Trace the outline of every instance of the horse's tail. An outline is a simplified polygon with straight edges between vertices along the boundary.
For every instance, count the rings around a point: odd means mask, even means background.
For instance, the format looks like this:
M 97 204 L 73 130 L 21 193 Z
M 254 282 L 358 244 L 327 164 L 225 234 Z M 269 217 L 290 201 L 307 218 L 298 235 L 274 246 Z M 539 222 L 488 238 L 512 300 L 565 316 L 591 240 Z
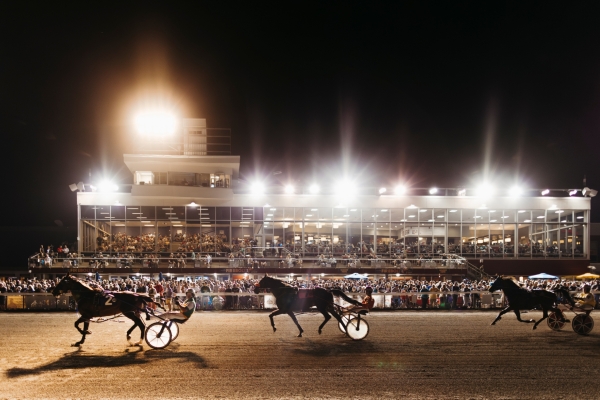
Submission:
M 576 305 L 574 300 L 571 296 L 568 289 L 562 287 L 560 288 L 554 289 L 554 292 L 562 294 L 563 298 L 572 306 Z
M 359 302 L 349 297 L 344 293 L 340 290 L 336 289 L 331 289 L 330 292 L 337 297 L 340 297 L 346 301 L 357 306 L 361 306 L 362 304 Z

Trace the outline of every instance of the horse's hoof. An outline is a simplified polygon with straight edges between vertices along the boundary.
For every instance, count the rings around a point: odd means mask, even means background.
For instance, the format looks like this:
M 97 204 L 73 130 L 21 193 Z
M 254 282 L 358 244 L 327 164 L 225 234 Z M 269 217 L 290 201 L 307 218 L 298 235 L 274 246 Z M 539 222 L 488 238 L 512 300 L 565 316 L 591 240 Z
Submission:
M 536 330 L 537 326 L 534 325 L 532 330 Z
M 75 343 L 70 346 L 72 347 L 79 347 L 82 345 L 79 343 Z
M 302 333 L 300 333 L 296 336 L 298 337 L 302 337 Z
M 322 330 L 320 328 L 318 331 L 319 334 L 322 334 Z
M 496 324 L 495 320 L 494 323 L 493 321 L 490 325 L 492 326 Z
M 275 333 L 276 332 L 276 328 L 274 326 L 273 328 L 273 332 Z
M 93 333 L 89 330 L 86 330 L 85 332 L 86 336 L 87 334 L 91 334 Z

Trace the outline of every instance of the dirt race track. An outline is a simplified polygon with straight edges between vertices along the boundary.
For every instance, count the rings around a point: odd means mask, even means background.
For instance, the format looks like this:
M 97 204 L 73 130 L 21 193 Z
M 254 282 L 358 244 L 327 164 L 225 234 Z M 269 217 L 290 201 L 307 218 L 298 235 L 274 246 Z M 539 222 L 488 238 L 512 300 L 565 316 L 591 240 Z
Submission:
M 513 314 L 507 315 L 495 326 L 488 326 L 497 313 L 485 312 L 408 312 L 378 312 L 369 314 L 370 334 L 362 341 L 354 342 L 341 334 L 334 323 L 327 324 L 322 335 L 317 335 L 317 327 L 323 317 L 315 314 L 300 315 L 299 321 L 305 330 L 304 338 L 296 338 L 296 328 L 287 316 L 276 316 L 277 333 L 272 332 L 266 312 L 198 312 L 181 329 L 179 338 L 164 350 L 153 350 L 146 344 L 142 347 L 129 347 L 124 335 L 131 323 L 110 321 L 91 325 L 92 332 L 81 350 L 69 346 L 81 337 L 73 327 L 75 313 L 0 313 L 0 335 L 3 344 L 0 348 L 1 370 L 0 398 L 345 398 L 369 399 L 392 398 L 491 398 L 495 399 L 556 398 L 596 399 L 600 397 L 600 328 L 596 327 L 589 336 L 578 336 L 568 324 L 561 332 L 550 331 L 545 322 L 534 332 L 530 324 L 518 324 Z M 542 313 L 534 312 L 523 316 L 539 318 Z

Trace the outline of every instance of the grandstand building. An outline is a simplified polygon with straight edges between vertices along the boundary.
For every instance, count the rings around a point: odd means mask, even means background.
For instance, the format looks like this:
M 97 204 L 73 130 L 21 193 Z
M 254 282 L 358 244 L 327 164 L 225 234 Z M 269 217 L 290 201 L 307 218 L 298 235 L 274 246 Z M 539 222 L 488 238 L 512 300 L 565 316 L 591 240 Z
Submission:
M 157 272 L 186 276 L 216 275 L 226 277 L 267 272 L 277 275 L 294 275 L 309 278 L 320 274 L 341 275 L 356 272 L 383 277 L 477 278 L 486 274 L 507 274 L 523 276 L 541 272 L 564 276 L 577 275 L 588 271 L 590 250 L 590 199 L 580 189 L 570 194 L 566 190 L 532 191 L 515 196 L 500 192 L 488 196 L 468 188 L 408 189 L 399 195 L 390 189 L 366 188 L 339 193 L 331 190 L 297 187 L 292 190 L 281 185 L 266 186 L 260 190 L 239 178 L 240 156 L 231 155 L 231 136 L 229 130 L 209 130 L 204 119 L 185 120 L 174 144 L 148 140 L 134 152 L 124 155 L 124 162 L 132 174 L 133 184 L 117 191 L 103 191 L 86 184 L 77 194 L 79 266 L 75 271 L 92 272 L 88 260 L 101 253 L 107 263 L 91 265 L 109 276 Z M 146 259 L 148 255 L 158 255 L 161 260 L 157 265 Z M 138 261 L 125 262 L 124 253 Z M 181 254 L 186 260 L 185 266 L 178 263 Z M 321 182 L 322 186 L 335 186 L 330 182 Z

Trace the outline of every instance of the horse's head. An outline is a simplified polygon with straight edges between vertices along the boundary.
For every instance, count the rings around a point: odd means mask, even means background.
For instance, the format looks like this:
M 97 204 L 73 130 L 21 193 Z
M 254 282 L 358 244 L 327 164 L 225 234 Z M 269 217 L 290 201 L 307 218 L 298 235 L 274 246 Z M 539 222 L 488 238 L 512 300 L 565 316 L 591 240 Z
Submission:
M 503 283 L 504 281 L 502 276 L 498 275 L 494 281 L 490 286 L 489 291 L 493 293 L 493 292 L 497 291 L 502 290 L 504 286 Z
M 272 289 L 281 287 L 286 286 L 285 283 L 277 279 L 270 277 L 265 274 L 265 275 L 259 282 L 255 284 L 254 292 L 257 294 L 262 290 L 265 289 Z
M 61 280 L 54 288 L 52 291 L 52 294 L 57 297 L 62 294 L 72 290 L 73 287 L 75 282 L 76 282 L 76 278 L 67 274 Z

